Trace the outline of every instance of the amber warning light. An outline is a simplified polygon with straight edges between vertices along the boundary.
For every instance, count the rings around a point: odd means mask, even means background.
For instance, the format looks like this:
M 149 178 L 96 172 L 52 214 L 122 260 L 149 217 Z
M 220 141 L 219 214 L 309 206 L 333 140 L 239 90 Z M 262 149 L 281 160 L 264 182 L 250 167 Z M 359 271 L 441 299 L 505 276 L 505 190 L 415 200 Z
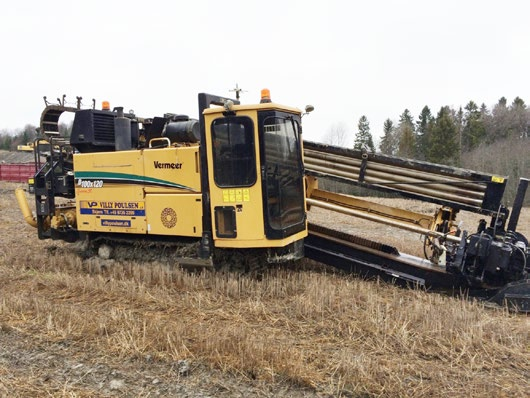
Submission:
M 110 110 L 110 103 L 107 101 L 103 101 L 102 104 L 102 110 Z
M 270 90 L 266 88 L 265 88 L 261 90 L 261 99 L 260 103 L 270 103 L 271 101 Z

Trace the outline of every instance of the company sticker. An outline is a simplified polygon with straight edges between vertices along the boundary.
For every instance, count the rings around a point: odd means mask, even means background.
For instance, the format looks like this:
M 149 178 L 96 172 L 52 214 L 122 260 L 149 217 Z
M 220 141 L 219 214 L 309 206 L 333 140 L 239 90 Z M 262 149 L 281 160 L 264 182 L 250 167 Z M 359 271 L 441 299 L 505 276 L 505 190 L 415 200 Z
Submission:
M 122 216 L 145 216 L 145 202 L 132 202 L 110 201 L 80 201 L 80 213 L 84 215 Z
M 129 220 L 116 220 L 108 219 L 104 219 L 102 220 L 101 221 L 101 225 L 107 227 L 117 227 L 126 228 L 131 227 L 131 221 Z

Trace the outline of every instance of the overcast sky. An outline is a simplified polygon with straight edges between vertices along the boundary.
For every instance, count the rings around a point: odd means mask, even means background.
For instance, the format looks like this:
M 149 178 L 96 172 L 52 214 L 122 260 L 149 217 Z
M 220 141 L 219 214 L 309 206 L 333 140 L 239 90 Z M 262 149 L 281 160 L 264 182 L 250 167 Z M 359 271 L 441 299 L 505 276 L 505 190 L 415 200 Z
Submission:
M 516 95 L 530 103 L 530 3 L 524 0 L 366 1 L 295 1 L 283 0 L 253 1 L 249 0 L 143 1 L 87 1 L 20 0 L 4 2 L 0 14 L 1 73 L 0 78 L 0 130 L 20 128 L 29 123 L 38 125 L 44 96 L 54 99 L 65 93 L 71 102 L 79 95 L 88 106 L 93 98 L 110 101 L 111 105 L 134 109 L 139 116 L 150 117 L 168 112 L 188 114 L 197 118 L 197 93 L 204 92 L 228 96 L 237 82 L 245 91 L 242 96 L 243 103 L 259 102 L 260 88 L 270 88 L 273 101 L 302 108 L 307 104 L 315 105 L 315 112 L 303 118 L 305 139 L 320 140 L 336 123 L 343 123 L 353 136 L 360 116 L 367 115 L 374 138 L 381 136 L 384 119 L 396 120 L 406 107 L 416 118 L 425 104 L 435 113 L 442 105 L 463 106 L 470 100 L 492 106 L 504 95 L 510 103 Z

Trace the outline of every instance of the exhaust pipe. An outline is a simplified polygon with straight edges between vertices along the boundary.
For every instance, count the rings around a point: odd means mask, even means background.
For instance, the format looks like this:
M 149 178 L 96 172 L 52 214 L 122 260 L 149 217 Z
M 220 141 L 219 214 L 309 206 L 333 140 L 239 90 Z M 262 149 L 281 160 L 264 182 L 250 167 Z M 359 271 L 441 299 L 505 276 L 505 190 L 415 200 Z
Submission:
M 27 223 L 33 227 L 37 228 L 37 221 L 30 208 L 26 197 L 24 189 L 20 188 L 15 189 L 15 193 L 19 207 Z

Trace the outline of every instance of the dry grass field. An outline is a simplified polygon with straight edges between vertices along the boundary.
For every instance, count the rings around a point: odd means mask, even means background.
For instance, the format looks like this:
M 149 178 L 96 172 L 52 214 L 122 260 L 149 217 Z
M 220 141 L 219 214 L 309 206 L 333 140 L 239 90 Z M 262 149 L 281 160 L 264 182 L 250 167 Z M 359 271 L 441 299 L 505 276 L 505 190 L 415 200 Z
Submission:
M 455 397 L 524 397 L 530 395 L 530 317 L 487 308 L 479 303 L 413 290 L 306 267 L 302 270 L 274 269 L 258 280 L 249 276 L 206 272 L 193 274 L 159 263 L 126 263 L 116 260 L 102 270 L 76 255 L 72 245 L 37 239 L 36 230 L 25 223 L 17 207 L 13 192 L 17 184 L 0 182 L 0 397 L 45 396 L 72 397 L 130 396 L 225 397 L 271 396 L 302 397 L 400 397 L 446 396 Z M 346 230 L 361 229 L 374 232 L 376 238 L 395 245 L 401 250 L 422 245 L 417 236 L 335 216 L 332 221 Z M 526 208 L 520 230 L 530 237 L 530 211 Z M 316 211 L 311 216 L 315 221 L 330 218 Z M 475 223 L 470 218 L 463 221 L 473 230 Z M 410 201 L 410 206 L 424 206 Z

